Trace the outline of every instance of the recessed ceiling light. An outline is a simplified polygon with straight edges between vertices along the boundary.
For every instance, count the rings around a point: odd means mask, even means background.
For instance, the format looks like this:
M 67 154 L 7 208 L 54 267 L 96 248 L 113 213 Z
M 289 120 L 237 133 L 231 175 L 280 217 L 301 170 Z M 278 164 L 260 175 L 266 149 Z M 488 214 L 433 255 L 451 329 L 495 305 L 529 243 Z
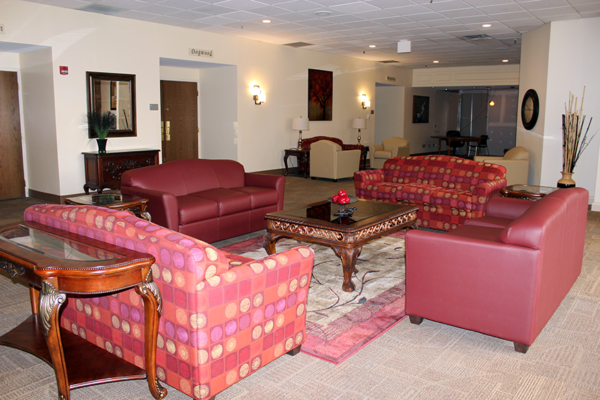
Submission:
M 266 24 L 271 23 L 271 20 L 267 19 L 265 19 L 261 21 Z
M 502 62 L 505 63 L 509 62 L 509 60 L 507 59 L 503 59 Z
M 491 27 L 493 25 L 489 24 L 483 24 L 482 27 L 487 28 Z
M 317 11 L 316 10 L 315 15 L 320 16 L 327 16 L 331 14 L 331 11 L 321 10 L 322 11 Z
M 432 62 L 436 64 L 440 62 L 438 60 L 434 60 L 434 61 Z
M 371 48 L 375 48 L 377 46 L 373 44 L 368 46 Z

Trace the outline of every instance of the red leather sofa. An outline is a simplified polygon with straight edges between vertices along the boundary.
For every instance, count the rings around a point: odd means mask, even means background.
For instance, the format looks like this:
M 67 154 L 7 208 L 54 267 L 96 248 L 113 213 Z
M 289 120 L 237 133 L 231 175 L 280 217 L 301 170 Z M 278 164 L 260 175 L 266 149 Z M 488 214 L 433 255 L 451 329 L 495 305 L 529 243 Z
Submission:
M 152 255 L 156 259 L 151 269 L 151 279 L 158 286 L 162 307 L 157 340 L 156 361 L 158 379 L 195 399 L 207 400 L 286 353 L 291 355 L 298 354 L 306 337 L 306 305 L 315 254 L 309 247 L 300 246 L 260 259 L 231 254 L 195 239 L 166 229 L 137 217 L 128 211 L 118 211 L 95 206 L 35 205 L 25 210 L 24 220 L 79 234 L 119 247 L 124 247 Z M 60 320 L 61 327 L 105 350 L 141 368 L 145 368 L 144 306 L 140 296 L 132 288 L 112 295 L 79 296 L 70 294 L 63 305 Z
M 188 235 L 209 243 L 237 236 L 266 228 L 265 214 L 282 210 L 284 197 L 285 178 L 281 176 L 252 173 L 246 173 L 242 164 L 232 160 L 189 159 L 169 162 L 159 165 L 130 170 L 123 173 L 121 179 L 121 193 L 149 199 L 148 210 L 154 222 L 169 229 Z
M 356 196 L 362 199 L 413 205 L 418 206 L 417 223 L 422 227 L 448 231 L 456 228 L 469 219 L 481 217 L 485 214 L 486 206 L 491 197 L 499 196 L 499 191 L 507 185 L 505 167 L 493 164 L 474 161 L 453 156 L 408 156 L 394 157 L 386 160 L 382 169 L 359 171 L 354 174 Z
M 489 201 L 485 217 L 468 221 L 462 226 L 448 233 L 414 230 L 406 234 L 406 313 L 413 323 L 420 324 L 424 318 L 512 341 L 516 351 L 525 353 L 552 316 L 581 273 L 588 206 L 588 191 L 580 187 L 555 191 L 536 202 L 507 198 L 494 198 Z

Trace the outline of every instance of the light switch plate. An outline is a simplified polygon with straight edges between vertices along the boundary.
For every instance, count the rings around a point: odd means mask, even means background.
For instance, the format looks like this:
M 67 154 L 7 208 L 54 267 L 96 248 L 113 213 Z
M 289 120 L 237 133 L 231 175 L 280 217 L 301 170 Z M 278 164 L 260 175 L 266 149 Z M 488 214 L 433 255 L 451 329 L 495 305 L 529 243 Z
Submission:
M 0 34 L 4 34 L 5 33 L 5 29 L 4 24 L 0 24 Z

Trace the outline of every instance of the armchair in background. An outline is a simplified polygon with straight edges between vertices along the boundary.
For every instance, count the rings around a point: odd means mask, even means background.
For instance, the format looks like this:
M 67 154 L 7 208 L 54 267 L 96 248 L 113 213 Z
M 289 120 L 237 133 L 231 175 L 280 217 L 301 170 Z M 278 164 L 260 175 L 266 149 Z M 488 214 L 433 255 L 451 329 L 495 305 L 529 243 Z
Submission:
M 361 150 L 357 149 L 353 150 L 342 150 L 342 146 L 329 140 L 321 140 L 311 144 L 311 161 L 310 174 L 311 178 L 326 178 L 335 180 L 343 178 L 348 178 L 353 177 L 354 173 L 360 170 Z
M 408 140 L 398 137 L 394 137 L 383 140 L 381 145 L 373 145 L 369 146 L 370 168 L 375 169 L 383 168 L 385 161 L 390 158 L 400 156 L 410 156 L 410 144 Z
M 485 156 L 475 156 L 473 160 L 486 162 L 504 166 L 507 172 L 507 184 L 508 186 L 516 184 L 528 184 L 529 158 L 529 152 L 524 147 L 518 146 L 509 150 L 503 157 Z

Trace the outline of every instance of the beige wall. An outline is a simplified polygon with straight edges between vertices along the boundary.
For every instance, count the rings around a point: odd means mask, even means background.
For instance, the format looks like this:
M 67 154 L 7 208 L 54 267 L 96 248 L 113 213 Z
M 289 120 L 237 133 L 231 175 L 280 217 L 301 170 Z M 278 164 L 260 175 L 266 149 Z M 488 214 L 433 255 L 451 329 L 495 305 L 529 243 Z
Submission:
M 81 193 L 84 180 L 82 151 L 97 150 L 95 140 L 88 140 L 83 122 L 86 111 L 85 72 L 90 71 L 136 74 L 138 137 L 109 139 L 108 149 L 160 148 L 160 111 L 149 111 L 149 104 L 160 103 L 160 82 L 161 75 L 169 75 L 160 64 L 161 58 L 232 65 L 237 68 L 236 76 L 226 84 L 234 86 L 235 96 L 227 95 L 228 105 L 210 113 L 216 121 L 221 115 L 226 123 L 210 125 L 210 129 L 222 130 L 199 133 L 212 136 L 223 149 L 231 149 L 248 171 L 282 168 L 283 149 L 295 146 L 298 132 L 291 130 L 291 118 L 307 114 L 307 74 L 309 68 L 334 71 L 333 122 L 313 122 L 304 137 L 323 135 L 339 137 L 346 143 L 356 143 L 356 132 L 351 127 L 351 119 L 366 115 L 359 102 L 359 93 L 366 93 L 374 103 L 376 81 L 385 82 L 387 76 L 396 76 L 399 85 L 410 85 L 411 72 L 399 72 L 401 68 L 342 56 L 315 52 L 222 35 L 41 5 L 27 2 L 10 1 L 0 4 L 0 14 L 6 30 L 0 41 L 45 46 L 51 50 L 52 61 L 43 84 L 36 88 L 42 98 L 54 97 L 54 112 L 48 102 L 42 105 L 43 111 L 24 106 L 25 139 L 51 136 L 56 145 L 47 149 L 59 157 L 48 165 L 40 165 L 35 157 L 27 156 L 28 188 L 58 195 Z M 253 103 L 249 89 L 255 81 L 267 94 L 267 102 L 259 107 Z M 189 47 L 214 50 L 214 58 L 203 58 L 188 55 Z M 0 54 L 0 69 L 15 68 L 15 56 Z M 69 75 L 60 75 L 58 68 L 63 65 L 69 67 Z M 365 140 L 372 142 L 373 128 L 365 132 Z M 52 173 L 59 174 L 52 180 L 38 178 Z M 230 142 L 237 132 L 237 148 Z
M 530 184 L 540 184 L 546 186 L 554 186 L 561 177 L 562 165 L 562 136 L 561 119 L 571 91 L 581 101 L 583 87 L 586 86 L 584 114 L 595 118 L 589 132 L 598 132 L 600 125 L 600 74 L 596 71 L 600 61 L 600 53 L 591 50 L 597 48 L 597 39 L 600 35 L 600 17 L 580 20 L 553 22 L 523 35 L 522 46 L 520 87 L 519 92 L 519 112 L 524 93 L 530 89 L 535 89 L 540 99 L 540 111 L 537 125 L 530 131 L 524 129 L 519 115 L 517 129 L 517 145 L 526 147 L 530 153 Z M 590 190 L 590 202 L 597 198 L 598 182 L 598 155 L 600 147 L 600 137 L 596 137 L 587 150 L 586 150 L 575 169 L 574 179 L 579 186 Z

